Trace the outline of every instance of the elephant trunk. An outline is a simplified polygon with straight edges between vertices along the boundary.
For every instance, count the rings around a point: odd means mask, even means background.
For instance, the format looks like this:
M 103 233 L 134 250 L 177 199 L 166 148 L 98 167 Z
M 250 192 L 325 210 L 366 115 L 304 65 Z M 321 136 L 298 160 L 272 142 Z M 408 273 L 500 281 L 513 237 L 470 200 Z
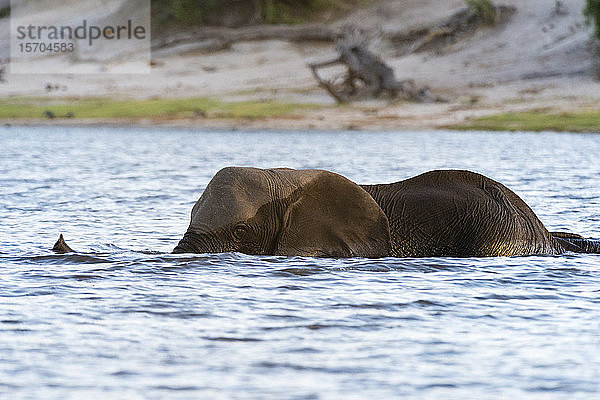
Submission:
M 176 254 L 187 253 L 193 253 L 194 251 L 190 244 L 183 239 L 181 240 L 180 240 L 177 246 L 173 249 L 172 253 Z
M 177 254 L 186 253 L 214 253 L 228 251 L 221 248 L 223 246 L 217 246 L 215 242 L 207 235 L 202 235 L 188 230 L 171 253 Z

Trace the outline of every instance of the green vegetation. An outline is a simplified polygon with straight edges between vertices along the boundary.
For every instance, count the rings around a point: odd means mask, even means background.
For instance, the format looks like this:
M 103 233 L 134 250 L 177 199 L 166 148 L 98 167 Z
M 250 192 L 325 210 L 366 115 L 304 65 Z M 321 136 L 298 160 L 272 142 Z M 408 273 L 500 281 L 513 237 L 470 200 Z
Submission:
M 50 101 L 46 99 L 34 98 L 21 98 L 17 99 L 0 99 L 0 119 L 34 119 L 47 118 L 50 113 L 54 118 L 111 119 L 138 119 L 147 118 L 151 119 L 208 118 L 240 119 L 244 118 L 254 119 L 289 115 L 298 110 L 314 108 L 314 105 L 305 104 L 259 101 L 225 102 L 208 98 L 168 99 L 126 100 L 128 101 L 96 98 L 75 100 L 60 100 Z
M 262 0 L 262 18 L 265 23 L 271 24 L 285 23 L 290 24 L 306 22 L 317 13 L 336 10 L 341 2 L 334 0 L 299 0 L 295 2 L 291 2 L 282 0 Z
M 486 24 L 493 25 L 496 19 L 496 9 L 494 5 L 491 0 L 465 0 L 468 9 L 471 14 L 476 15 L 483 19 Z
M 153 14 L 160 14 L 158 21 L 163 23 L 169 20 L 185 25 L 200 25 L 206 22 L 209 15 L 217 10 L 218 0 L 155 0 L 152 2 Z
M 0 8 L 0 19 L 10 16 L 10 7 L 6 7 L 4 8 Z
M 595 39 L 592 45 L 592 72 L 596 80 L 600 80 L 600 0 L 586 0 L 586 6 L 583 12 L 586 18 L 586 23 L 590 26 L 593 22 L 594 28 L 593 36 Z
M 600 0 L 586 0 L 586 6 L 583 11 L 586 18 L 586 22 L 590 25 L 593 21 L 594 27 L 594 36 L 600 40 Z
M 290 24 L 308 22 L 318 15 L 327 12 L 335 12 L 364 3 L 365 0 L 261 0 L 247 1 L 225 0 L 153 0 L 152 5 L 153 23 L 160 27 L 171 26 L 183 27 L 205 25 L 242 25 L 262 23 L 273 24 Z
M 594 132 L 600 132 L 600 111 L 572 112 L 555 114 L 545 110 L 532 111 L 515 113 L 505 113 L 473 119 L 463 124 L 449 126 L 447 128 L 465 130 L 483 130 L 506 131 L 547 131 Z

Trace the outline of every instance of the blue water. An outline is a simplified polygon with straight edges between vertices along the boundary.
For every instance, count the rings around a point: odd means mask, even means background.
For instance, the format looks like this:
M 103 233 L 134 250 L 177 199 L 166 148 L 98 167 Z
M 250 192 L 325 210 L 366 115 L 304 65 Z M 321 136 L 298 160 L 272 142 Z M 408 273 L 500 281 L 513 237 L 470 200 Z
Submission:
M 191 208 L 216 170 L 229 165 L 267 167 L 320 168 L 335 171 L 359 183 L 390 183 L 436 168 L 466 168 L 499 180 L 520 195 L 551 230 L 567 230 L 600 239 L 600 135 L 557 133 L 418 132 L 208 132 L 199 130 L 0 127 L 0 399 L 485 399 L 600 399 L 600 256 L 569 254 L 555 257 L 391 259 L 324 259 L 246 256 L 242 254 L 200 255 L 169 255 L 187 227 Z M 49 251 L 61 231 L 78 254 L 57 255 Z

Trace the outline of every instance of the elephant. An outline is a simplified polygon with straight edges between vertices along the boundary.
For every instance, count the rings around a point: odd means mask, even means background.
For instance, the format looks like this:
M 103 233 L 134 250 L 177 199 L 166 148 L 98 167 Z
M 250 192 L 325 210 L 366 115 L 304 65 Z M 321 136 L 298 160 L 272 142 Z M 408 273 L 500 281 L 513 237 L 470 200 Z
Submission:
M 397 257 L 435 257 L 439 256 L 466 257 L 540 255 L 560 254 L 568 251 L 586 253 L 600 253 L 600 242 L 586 239 L 579 235 L 565 232 L 549 232 L 533 211 L 518 195 L 502 184 L 480 174 L 464 170 L 437 170 L 424 173 L 415 177 L 391 184 L 361 185 L 376 201 L 388 218 L 392 249 L 390 255 Z
M 600 252 L 600 244 L 571 233 L 549 232 L 528 205 L 512 191 L 500 183 L 477 173 L 461 170 L 435 170 L 397 183 L 370 185 L 358 185 L 337 174 L 321 170 L 264 169 L 227 167 L 216 174 L 192 210 L 190 226 L 173 252 L 220 252 L 237 251 L 248 254 L 338 257 L 466 257 L 559 254 L 566 251 L 583 252 Z
M 338 174 L 321 170 L 265 169 L 235 167 L 228 167 L 219 171 L 209 183 L 200 198 L 192 208 L 190 225 L 186 233 L 175 248 L 174 253 L 236 252 L 258 255 L 314 256 L 319 257 L 364 257 L 377 258 L 389 255 L 391 250 L 389 227 L 386 216 L 371 196 L 359 186 Z
M 550 255 L 567 252 L 600 253 L 600 242 L 563 232 L 549 232 L 528 205 L 512 191 L 500 183 L 478 173 L 462 170 L 435 170 L 396 183 L 368 185 L 359 185 L 338 174 L 323 170 L 297 170 L 286 168 L 262 169 L 247 167 L 228 167 L 217 172 L 193 207 L 189 227 L 172 253 L 205 253 L 238 252 L 254 255 L 379 258 L 384 257 L 464 257 Z M 54 251 L 72 251 L 61 236 Z

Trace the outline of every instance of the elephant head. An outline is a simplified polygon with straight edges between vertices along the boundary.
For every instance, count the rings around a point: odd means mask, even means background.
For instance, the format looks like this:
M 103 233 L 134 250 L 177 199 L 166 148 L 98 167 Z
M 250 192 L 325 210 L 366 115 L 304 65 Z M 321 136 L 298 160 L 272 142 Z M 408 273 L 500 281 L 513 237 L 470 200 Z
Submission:
M 198 253 L 239 252 L 258 255 L 276 255 L 342 257 L 380 257 L 388 255 L 391 247 L 388 220 L 381 209 L 369 194 L 356 184 L 337 174 L 322 170 L 262 169 L 238 167 L 229 167 L 221 170 L 214 176 L 197 202 L 193 206 L 189 228 L 175 249 L 173 253 Z

